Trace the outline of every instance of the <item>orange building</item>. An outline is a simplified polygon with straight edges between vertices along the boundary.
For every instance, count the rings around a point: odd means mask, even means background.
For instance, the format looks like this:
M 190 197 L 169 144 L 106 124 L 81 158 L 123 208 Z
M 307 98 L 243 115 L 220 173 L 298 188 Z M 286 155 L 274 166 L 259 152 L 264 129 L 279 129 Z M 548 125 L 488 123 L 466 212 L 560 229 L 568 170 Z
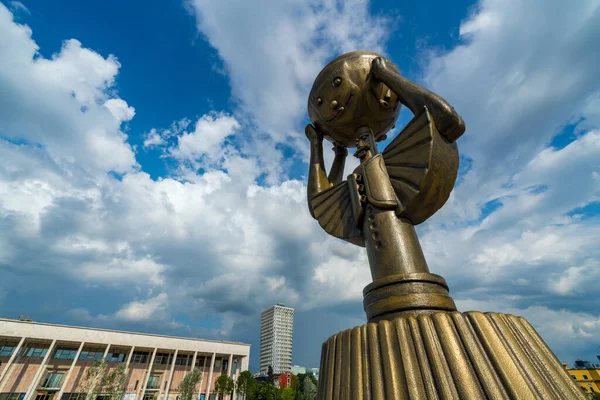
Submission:
M 0 400 L 84 400 L 86 395 L 81 389 L 86 371 L 95 361 L 104 358 L 109 368 L 114 368 L 124 363 L 127 377 L 124 400 L 177 400 L 179 383 L 194 366 L 202 371 L 202 379 L 198 388 L 201 400 L 215 398 L 211 395 L 217 376 L 227 374 L 236 379 L 240 372 L 248 368 L 250 345 L 237 342 L 215 341 L 97 329 L 0 319 Z
M 573 380 L 575 380 L 582 387 L 583 391 L 589 394 L 600 393 L 600 370 L 592 366 L 585 368 L 581 368 L 577 367 L 573 368 L 568 368 L 567 364 L 563 364 L 563 365 Z

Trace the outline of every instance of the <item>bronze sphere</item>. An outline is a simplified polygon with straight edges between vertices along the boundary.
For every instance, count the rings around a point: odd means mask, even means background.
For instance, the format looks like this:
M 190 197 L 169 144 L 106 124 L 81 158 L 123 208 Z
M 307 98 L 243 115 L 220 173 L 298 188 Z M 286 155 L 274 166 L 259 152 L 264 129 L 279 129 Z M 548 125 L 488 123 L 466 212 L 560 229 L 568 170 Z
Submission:
M 344 54 L 328 63 L 318 75 L 310 92 L 308 103 L 308 114 L 315 128 L 334 144 L 349 147 L 355 147 L 356 133 L 359 128 L 367 126 L 372 130 L 376 138 L 382 138 L 393 126 L 399 115 L 401 107 L 397 95 L 382 83 L 377 81 L 369 74 L 372 61 L 380 54 L 364 51 L 357 51 Z M 390 66 L 398 70 L 388 60 Z

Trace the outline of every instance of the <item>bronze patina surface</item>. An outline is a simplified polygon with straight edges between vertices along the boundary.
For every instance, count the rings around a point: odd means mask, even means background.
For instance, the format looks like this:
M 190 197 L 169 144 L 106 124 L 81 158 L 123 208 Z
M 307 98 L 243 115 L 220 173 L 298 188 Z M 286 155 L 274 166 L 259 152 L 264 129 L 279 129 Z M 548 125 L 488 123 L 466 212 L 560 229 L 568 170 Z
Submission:
M 464 121 L 444 99 L 402 76 L 396 67 L 376 53 L 359 51 L 345 54 L 330 62 L 317 77 L 309 96 L 308 111 L 312 124 L 305 129 L 311 148 L 307 195 L 310 212 L 324 230 L 332 236 L 366 248 L 373 282 L 364 289 L 364 307 L 369 323 L 334 335 L 323 344 L 318 399 L 539 399 L 545 398 L 562 399 L 585 398 L 537 333 L 523 318 L 494 313 L 458 313 L 444 278 L 429 272 L 414 226 L 425 221 L 444 205 L 452 191 L 457 176 L 459 161 L 456 141 L 465 131 Z M 380 154 L 376 143 L 384 140 L 398 117 L 402 104 L 414 114 L 413 119 Z M 343 181 L 347 147 L 357 147 L 354 156 L 360 159 L 360 165 Z M 323 138 L 333 142 L 335 157 L 328 175 L 323 160 Z

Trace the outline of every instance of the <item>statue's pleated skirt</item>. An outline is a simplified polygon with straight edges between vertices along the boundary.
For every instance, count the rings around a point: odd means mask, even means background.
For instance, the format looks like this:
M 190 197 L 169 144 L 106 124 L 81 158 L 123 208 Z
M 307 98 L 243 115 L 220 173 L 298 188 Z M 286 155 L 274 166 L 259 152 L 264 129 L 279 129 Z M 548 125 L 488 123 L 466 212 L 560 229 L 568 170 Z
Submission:
M 318 396 L 319 400 L 375 399 L 586 399 L 580 388 L 570 377 L 559 361 L 529 323 L 523 318 L 505 314 L 472 312 L 438 312 L 416 316 L 402 316 L 391 321 L 385 320 L 353 328 L 331 336 L 322 346 Z

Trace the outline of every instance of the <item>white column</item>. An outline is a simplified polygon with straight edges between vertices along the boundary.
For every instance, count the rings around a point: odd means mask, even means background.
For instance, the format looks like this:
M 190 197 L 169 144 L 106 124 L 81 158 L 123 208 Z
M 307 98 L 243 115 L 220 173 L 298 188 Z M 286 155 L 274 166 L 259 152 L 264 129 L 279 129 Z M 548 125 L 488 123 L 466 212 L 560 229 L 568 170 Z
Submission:
M 206 398 L 208 399 L 210 396 L 211 387 L 212 381 L 212 377 L 214 368 L 216 353 L 213 353 L 212 355 L 210 367 L 208 380 L 206 388 Z
M 178 349 L 177 351 L 176 349 L 173 357 L 173 361 L 170 372 L 165 392 L 165 400 L 168 400 L 168 397 L 170 388 L 175 366 L 178 353 Z
M 44 358 L 35 375 L 24 397 L 24 400 L 29 400 L 34 392 L 37 386 L 41 376 L 45 369 L 46 364 L 48 359 L 51 355 L 54 350 L 56 343 L 56 339 L 52 341 L 47 353 Z
M 57 400 L 60 400 L 72 373 L 73 370 L 79 358 L 81 352 L 84 346 L 85 342 L 82 342 L 79 347 L 75 357 L 68 371 L 63 380 L 60 391 L 58 393 L 54 398 Z
M 196 351 L 193 356 L 190 372 L 191 370 L 192 372 L 195 368 L 195 364 L 197 359 L 197 356 L 198 352 Z M 186 369 L 187 371 L 187 368 Z
M 134 352 L 135 350 L 135 346 L 132 346 L 132 347 L 128 356 L 126 363 L 126 368 L 125 366 L 126 372 L 128 368 Z M 58 400 L 60 400 L 59 398 Z
M 227 375 L 231 377 L 231 372 L 233 361 L 233 354 L 230 354 L 229 357 L 228 362 Z
M 233 360 L 233 354 L 230 354 L 229 357 L 228 362 L 227 375 L 230 379 L 231 377 L 231 372 Z M 233 395 L 227 395 L 225 400 L 229 400 L 233 398 Z
M 207 358 L 207 356 L 204 356 L 202 370 L 202 379 L 204 379 L 204 372 L 206 368 Z M 205 382 L 201 381 L 200 386 L 200 395 L 202 392 L 202 386 L 204 383 Z M 208 395 L 206 395 L 206 400 L 208 400 Z
M 105 350 L 103 355 L 103 359 L 107 360 L 106 359 L 107 355 L 111 346 L 111 344 L 108 344 Z
M 234 382 L 237 383 L 237 378 L 238 378 L 241 367 L 240 360 L 239 358 L 236 358 L 236 367 L 233 378 Z M 232 399 L 234 399 L 236 394 L 235 385 L 234 387 L 234 391 L 232 395 Z
M 92 383 L 89 388 L 86 398 L 87 400 L 91 395 L 92 397 L 92 392 L 97 383 L 98 379 L 100 379 L 100 375 L 96 375 L 93 380 Z M 109 344 L 107 344 L 103 354 L 102 359 L 101 357 L 102 362 L 106 362 L 107 355 L 109 350 L 111 346 L 110 342 Z M 59 400 L 61 399 L 56 399 Z
M 248 370 L 249 356 L 247 357 L 243 357 L 241 360 L 241 371 L 245 371 Z
M 4 368 L 0 374 L 0 393 L 2 393 L 4 388 L 4 387 L 8 381 L 12 373 L 11 366 L 13 362 L 21 348 L 26 338 L 22 337 L 19 342 L 13 353 L 7 362 L 6 366 Z M 6 380 L 2 381 L 5 376 L 6 376 Z M 8 374 L 6 373 L 10 370 L 11 370 Z
M 135 399 L 137 400 L 139 397 L 140 391 L 145 391 L 150 375 L 153 365 L 157 349 L 158 348 L 154 348 L 154 350 L 150 360 L 149 366 L 147 370 L 145 372 L 140 383 L 141 383 L 139 387 L 138 388 Z

